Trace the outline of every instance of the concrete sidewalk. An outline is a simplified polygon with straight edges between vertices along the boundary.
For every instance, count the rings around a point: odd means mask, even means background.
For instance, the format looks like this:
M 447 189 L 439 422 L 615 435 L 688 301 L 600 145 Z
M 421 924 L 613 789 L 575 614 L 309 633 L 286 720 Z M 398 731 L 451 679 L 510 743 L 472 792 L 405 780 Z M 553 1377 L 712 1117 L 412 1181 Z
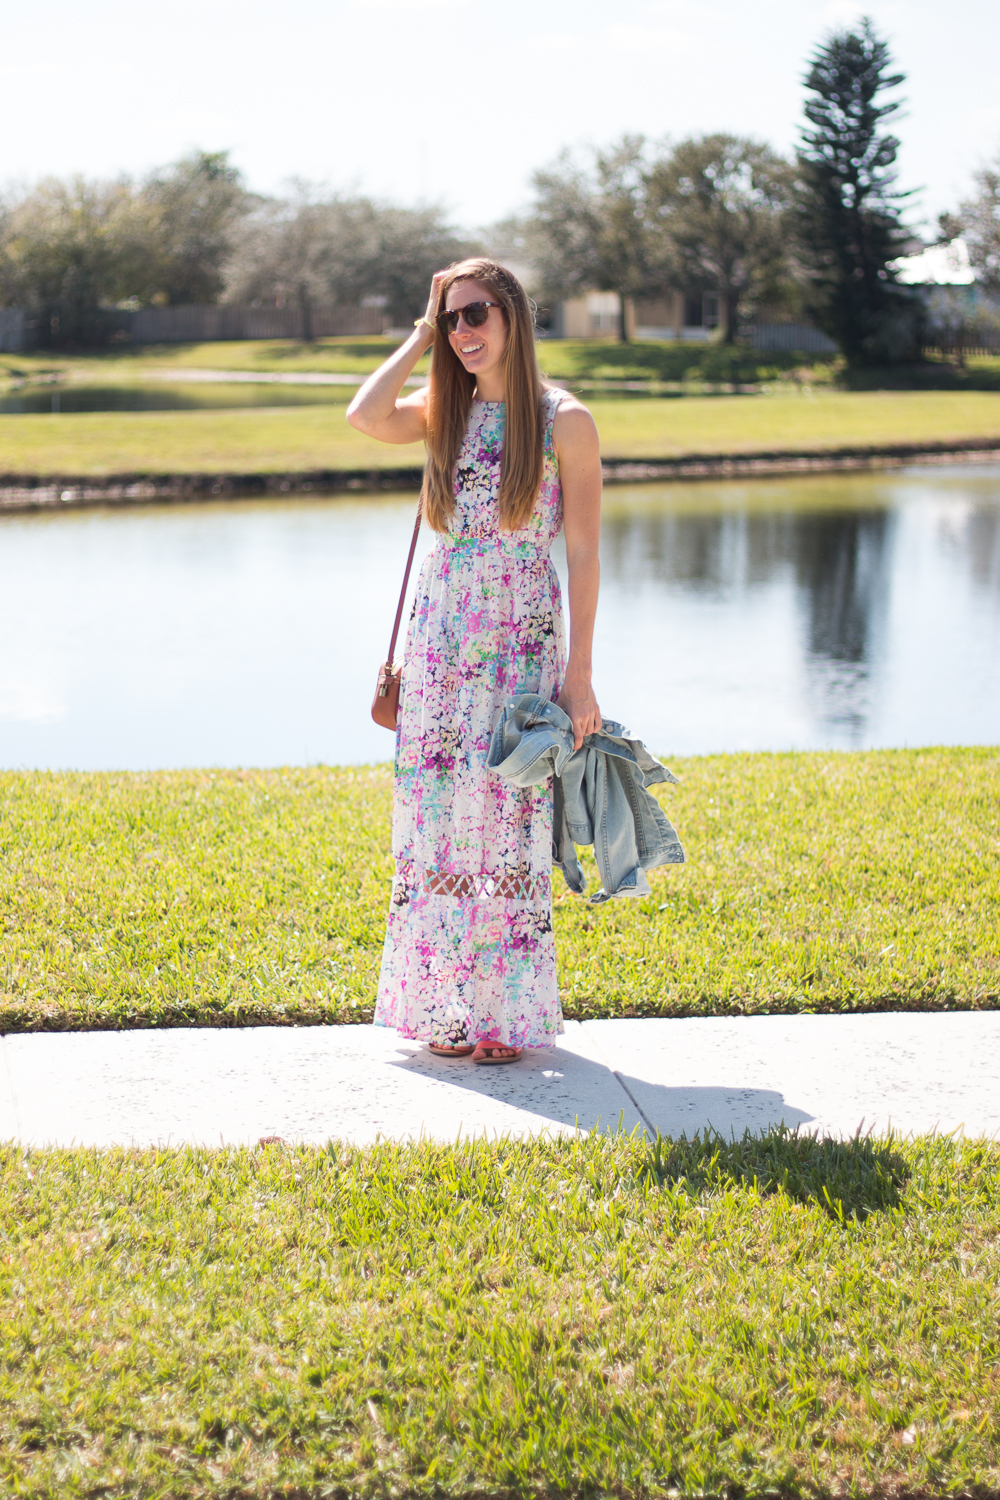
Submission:
M 17 1035 L 0 1038 L 0 1139 L 31 1145 L 254 1144 L 262 1135 L 320 1144 L 333 1137 L 367 1144 L 378 1137 L 455 1139 L 461 1134 L 525 1134 L 622 1126 L 675 1136 L 711 1125 L 726 1134 L 779 1123 L 841 1137 L 863 1130 L 1000 1136 L 1000 1012 L 570 1022 L 554 1051 L 527 1055 L 518 1066 L 485 1068 L 436 1058 L 425 1049 L 374 1027 L 209 1029 Z

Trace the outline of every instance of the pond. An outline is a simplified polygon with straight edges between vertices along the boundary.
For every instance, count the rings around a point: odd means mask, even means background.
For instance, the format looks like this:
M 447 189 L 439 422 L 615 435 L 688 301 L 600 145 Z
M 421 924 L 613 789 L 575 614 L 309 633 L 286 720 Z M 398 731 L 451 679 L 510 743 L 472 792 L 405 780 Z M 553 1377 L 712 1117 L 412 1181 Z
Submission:
M 959 467 L 745 482 L 608 487 L 602 540 L 603 580 L 595 659 L 595 686 L 605 714 L 621 718 L 662 755 L 732 750 L 998 742 L 1000 738 L 1000 471 Z M 401 496 L 44 513 L 0 518 L 0 765 L 8 767 L 148 768 L 199 765 L 346 763 L 390 758 L 393 740 L 368 718 L 374 678 L 387 641 L 415 500 Z
M 105 412 L 148 412 L 153 411 L 291 407 L 310 405 L 347 405 L 362 378 L 338 378 L 337 382 L 311 384 L 306 382 L 284 383 L 276 379 L 233 381 L 231 377 L 227 381 L 165 380 L 152 384 L 27 384 L 0 391 L 0 416 Z
M 15 382 L 0 390 L 0 416 L 110 412 L 140 412 L 317 406 L 347 406 L 365 376 L 342 373 L 281 374 L 246 372 L 170 371 L 154 381 L 122 384 L 51 381 Z M 669 389 L 662 383 L 580 380 L 563 381 L 563 385 L 604 400 L 629 401 L 654 395 L 665 401 L 683 399 L 684 389 L 679 381 Z M 699 395 L 732 394 L 728 385 L 698 386 Z M 420 384 L 423 377 L 413 377 L 410 384 Z

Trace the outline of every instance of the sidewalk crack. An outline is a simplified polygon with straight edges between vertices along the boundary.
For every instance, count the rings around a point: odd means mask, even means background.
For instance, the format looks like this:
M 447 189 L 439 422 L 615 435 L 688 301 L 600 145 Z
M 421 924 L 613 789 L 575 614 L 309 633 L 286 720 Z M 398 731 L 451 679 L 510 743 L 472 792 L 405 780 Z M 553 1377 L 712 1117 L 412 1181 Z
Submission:
M 614 1076 L 633 1105 L 636 1110 L 648 1133 L 655 1139 L 658 1133 L 652 1125 L 632 1091 L 629 1087 L 621 1073 L 616 1070 L 612 1070 Z

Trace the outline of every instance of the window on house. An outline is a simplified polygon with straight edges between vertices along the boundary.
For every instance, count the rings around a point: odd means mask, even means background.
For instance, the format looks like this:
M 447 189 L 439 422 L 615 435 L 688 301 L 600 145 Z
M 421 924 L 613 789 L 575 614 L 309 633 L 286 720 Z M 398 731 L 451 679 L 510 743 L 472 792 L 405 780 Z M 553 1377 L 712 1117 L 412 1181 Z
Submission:
M 687 296 L 684 300 L 684 327 L 702 327 L 703 313 L 703 298 L 699 296 Z
M 618 294 L 613 292 L 589 293 L 586 300 L 591 333 L 610 333 L 618 331 L 620 314 L 620 300 Z
M 718 327 L 720 322 L 720 300 L 718 291 L 707 291 L 701 294 L 685 297 L 684 306 L 684 325 L 693 328 L 713 329 Z

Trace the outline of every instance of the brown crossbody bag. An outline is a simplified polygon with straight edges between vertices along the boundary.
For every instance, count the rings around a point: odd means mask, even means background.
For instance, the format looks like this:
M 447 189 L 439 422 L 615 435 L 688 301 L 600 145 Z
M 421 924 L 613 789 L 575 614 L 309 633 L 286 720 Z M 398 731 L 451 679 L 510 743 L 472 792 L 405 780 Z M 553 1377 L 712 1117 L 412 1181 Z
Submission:
M 396 731 L 401 675 L 401 667 L 394 667 L 395 649 L 411 570 L 421 523 L 421 505 L 418 501 L 417 512 L 387 656 L 379 671 L 377 687 L 372 706 L 372 719 L 381 726 Z

